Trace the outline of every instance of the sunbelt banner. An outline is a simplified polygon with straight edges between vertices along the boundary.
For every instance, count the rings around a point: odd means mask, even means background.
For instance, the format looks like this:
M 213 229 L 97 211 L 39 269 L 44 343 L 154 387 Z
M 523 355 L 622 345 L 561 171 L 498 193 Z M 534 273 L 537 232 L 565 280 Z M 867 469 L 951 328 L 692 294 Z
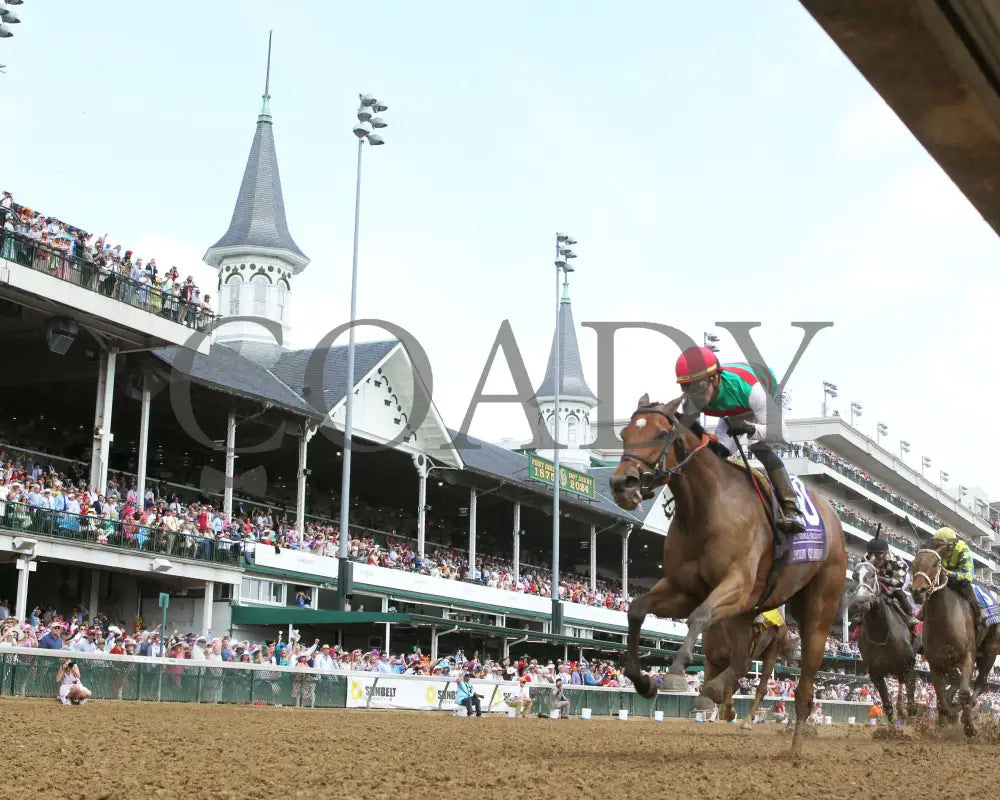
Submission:
M 360 708 L 428 710 L 453 710 L 459 707 L 455 701 L 457 681 L 438 678 L 404 678 L 383 674 L 374 674 L 370 676 L 349 676 L 347 691 L 347 708 Z M 508 703 L 516 697 L 519 688 L 517 683 L 500 683 L 482 680 L 472 680 L 473 690 L 482 697 L 481 704 L 483 712 L 506 712 L 512 708 Z

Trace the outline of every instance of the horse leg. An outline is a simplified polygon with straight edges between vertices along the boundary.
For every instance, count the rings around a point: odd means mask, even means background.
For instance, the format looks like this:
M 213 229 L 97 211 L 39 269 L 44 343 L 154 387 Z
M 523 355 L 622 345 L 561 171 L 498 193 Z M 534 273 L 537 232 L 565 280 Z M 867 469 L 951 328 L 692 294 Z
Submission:
M 752 638 L 749 618 L 744 622 L 738 617 L 732 617 L 717 624 L 725 625 L 728 632 L 729 655 L 726 668 L 719 673 L 710 681 L 706 672 L 706 681 L 701 690 L 703 694 L 720 703 L 725 703 L 728 696 L 730 707 L 732 703 L 732 696 L 738 684 L 739 677 L 746 674 L 750 663 Z
M 790 600 L 789 606 L 793 617 L 800 622 L 801 646 L 800 676 L 795 695 L 796 720 L 791 751 L 793 755 L 800 753 L 809 715 L 813 706 L 814 680 L 824 657 L 826 640 L 839 606 L 839 600 L 828 602 L 831 596 L 840 597 L 843 588 L 844 574 L 844 561 L 835 559 L 828 562 L 822 571 Z
M 917 706 L 915 700 L 915 696 L 916 672 L 912 665 L 911 665 L 903 676 L 905 680 L 907 699 L 907 704 L 906 709 L 908 717 L 914 717 L 917 713 Z
M 904 701 L 904 684 L 903 680 L 897 677 L 897 695 L 895 705 L 896 714 L 898 719 L 905 722 L 907 716 Z
M 747 601 L 747 588 L 750 581 L 742 572 L 731 572 L 687 618 L 688 632 L 683 643 L 671 665 L 669 673 L 675 676 L 682 676 L 693 655 L 693 651 L 698 638 L 704 631 L 719 620 L 729 618 L 743 611 L 742 605 Z
M 776 636 L 764 653 L 762 669 L 755 696 L 748 714 L 744 719 L 741 725 L 742 730 L 751 730 L 754 717 L 759 709 L 766 694 L 768 682 L 773 671 L 777 660 L 779 647 L 779 637 Z
M 961 681 L 958 696 L 958 700 L 961 707 L 961 720 L 965 734 L 969 737 L 974 736 L 977 730 L 973 720 L 972 710 L 973 706 L 972 693 L 970 687 L 975 660 L 975 652 L 974 647 L 968 649 L 963 658 L 961 669 Z
M 628 632 L 625 675 L 633 684 L 638 694 L 648 699 L 655 697 L 658 691 L 657 684 L 642 672 L 639 654 L 639 642 L 642 624 L 649 613 L 659 617 L 676 619 L 683 618 L 690 612 L 692 601 L 672 588 L 669 580 L 665 577 L 659 580 L 647 594 L 632 600 L 627 613 L 629 627 Z M 676 682 L 668 685 L 670 691 L 685 691 L 687 687 L 682 675 L 679 689 Z
M 894 714 L 892 698 L 889 692 L 884 675 L 871 675 L 872 680 L 882 702 L 883 709 L 887 719 L 890 724 L 893 722 Z
M 705 684 L 707 684 L 723 671 L 728 662 L 722 658 L 721 644 L 718 651 L 713 645 L 713 654 L 709 655 L 705 640 L 703 637 L 703 650 L 705 654 L 705 665 L 704 672 Z M 711 711 L 718 704 L 704 692 L 704 684 L 702 690 L 692 702 L 692 709 L 698 711 Z
M 938 725 L 940 727 L 947 723 L 953 721 L 954 713 L 951 706 L 950 699 L 950 688 L 947 682 L 947 675 L 937 671 L 932 668 L 931 673 L 931 677 L 937 699 Z

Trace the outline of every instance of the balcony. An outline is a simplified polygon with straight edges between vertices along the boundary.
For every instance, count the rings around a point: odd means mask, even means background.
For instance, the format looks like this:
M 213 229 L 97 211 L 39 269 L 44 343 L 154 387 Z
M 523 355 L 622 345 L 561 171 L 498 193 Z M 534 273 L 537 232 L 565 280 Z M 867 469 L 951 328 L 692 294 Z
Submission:
M 0 294 L 13 303 L 31 308 L 47 316 L 65 314 L 67 309 L 75 309 L 89 327 L 100 329 L 112 338 L 120 338 L 143 347 L 182 345 L 207 353 L 210 339 L 195 334 L 210 332 L 217 317 L 212 311 L 152 286 L 135 281 L 128 276 L 98 264 L 88 258 L 80 258 L 46 246 L 31 238 L 11 231 L 0 231 Z

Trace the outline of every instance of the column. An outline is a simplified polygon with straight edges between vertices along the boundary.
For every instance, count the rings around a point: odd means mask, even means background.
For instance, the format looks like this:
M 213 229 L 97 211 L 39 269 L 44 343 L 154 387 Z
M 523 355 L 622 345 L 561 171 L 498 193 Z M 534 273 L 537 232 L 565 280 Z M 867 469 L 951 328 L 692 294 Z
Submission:
M 88 607 L 91 621 L 95 618 L 98 613 L 101 572 L 96 569 L 91 570 L 90 593 L 90 601 Z
M 209 636 L 211 630 L 212 624 L 214 597 L 214 581 L 205 581 L 205 597 L 202 612 L 202 616 L 201 635 Z
M 16 618 L 23 623 L 27 617 L 27 594 L 28 590 L 29 572 L 37 570 L 37 565 L 32 558 L 22 556 L 17 558 L 16 567 L 18 571 L 18 580 L 16 596 L 15 613 Z
M 102 349 L 100 357 L 95 415 L 90 483 L 93 489 L 101 492 L 106 491 L 109 449 L 113 438 L 111 427 L 114 385 L 118 347 L 112 344 L 106 351 Z
M 513 533 L 513 571 L 515 583 L 520 581 L 520 537 L 521 533 L 520 526 L 520 514 L 521 508 L 520 503 L 515 503 L 514 510 Z
M 590 591 L 596 591 L 597 573 L 597 555 L 596 551 L 597 533 L 596 525 L 591 525 L 590 530 L 589 546 L 590 562 Z
M 470 579 L 474 579 L 475 575 L 476 545 L 477 519 L 477 489 L 470 489 L 470 495 L 469 518 L 469 545 L 468 552 Z
M 383 649 L 387 655 L 390 653 L 390 638 L 391 624 L 387 621 L 385 624 L 385 636 Z M 388 613 L 389 609 L 389 601 L 387 597 L 382 597 L 382 613 Z
M 138 451 L 137 480 L 136 486 L 140 509 L 144 508 L 144 498 L 146 485 L 148 450 L 149 421 L 151 401 L 151 391 L 145 376 L 142 382 Z
M 428 471 L 427 458 L 422 455 L 416 455 L 411 458 L 417 470 L 418 478 L 417 532 L 417 544 L 418 554 L 422 560 L 425 555 L 426 516 L 427 498 L 427 481 Z
M 438 639 L 437 626 L 432 624 L 431 635 L 431 664 L 436 663 L 438 659 Z
M 842 618 L 842 627 L 841 638 L 845 643 L 849 641 L 849 615 L 847 603 L 844 603 Z M 782 611 L 784 611 L 784 607 L 782 607 Z
M 622 535 L 622 549 L 621 580 L 623 588 L 623 592 L 627 595 L 628 568 L 628 542 L 632 529 L 630 525 Z
M 233 497 L 235 454 L 236 412 L 229 412 L 227 421 L 225 476 L 225 482 L 223 506 L 223 511 L 227 521 L 231 521 L 233 508 Z
M 307 468 L 307 447 L 319 427 L 304 422 L 300 429 L 299 436 L 296 509 L 296 526 L 300 534 L 305 530 L 305 515 L 306 485 L 309 472 Z

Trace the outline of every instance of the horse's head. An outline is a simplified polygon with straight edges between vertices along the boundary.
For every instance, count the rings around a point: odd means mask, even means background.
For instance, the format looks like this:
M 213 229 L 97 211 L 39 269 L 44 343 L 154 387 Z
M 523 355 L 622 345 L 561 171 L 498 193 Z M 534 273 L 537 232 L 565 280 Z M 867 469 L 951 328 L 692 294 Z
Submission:
M 864 612 L 869 608 L 879 595 L 880 587 L 876 567 L 868 561 L 864 560 L 856 565 L 852 576 L 857 586 L 850 601 L 850 609 Z
M 921 605 L 928 596 L 938 590 L 942 584 L 942 573 L 943 569 L 941 556 L 935 549 L 922 549 L 917 552 L 911 564 L 911 573 L 912 577 L 910 589 L 914 602 Z
M 648 394 L 644 394 L 640 399 L 636 410 L 632 415 L 629 423 L 622 432 L 623 452 L 620 462 L 610 477 L 610 485 L 616 504 L 625 509 L 631 510 L 639 506 L 642 500 L 653 498 L 655 489 L 668 482 L 674 469 L 668 462 L 672 445 L 681 440 L 686 432 L 675 415 L 680 398 L 667 404 L 650 403 Z

